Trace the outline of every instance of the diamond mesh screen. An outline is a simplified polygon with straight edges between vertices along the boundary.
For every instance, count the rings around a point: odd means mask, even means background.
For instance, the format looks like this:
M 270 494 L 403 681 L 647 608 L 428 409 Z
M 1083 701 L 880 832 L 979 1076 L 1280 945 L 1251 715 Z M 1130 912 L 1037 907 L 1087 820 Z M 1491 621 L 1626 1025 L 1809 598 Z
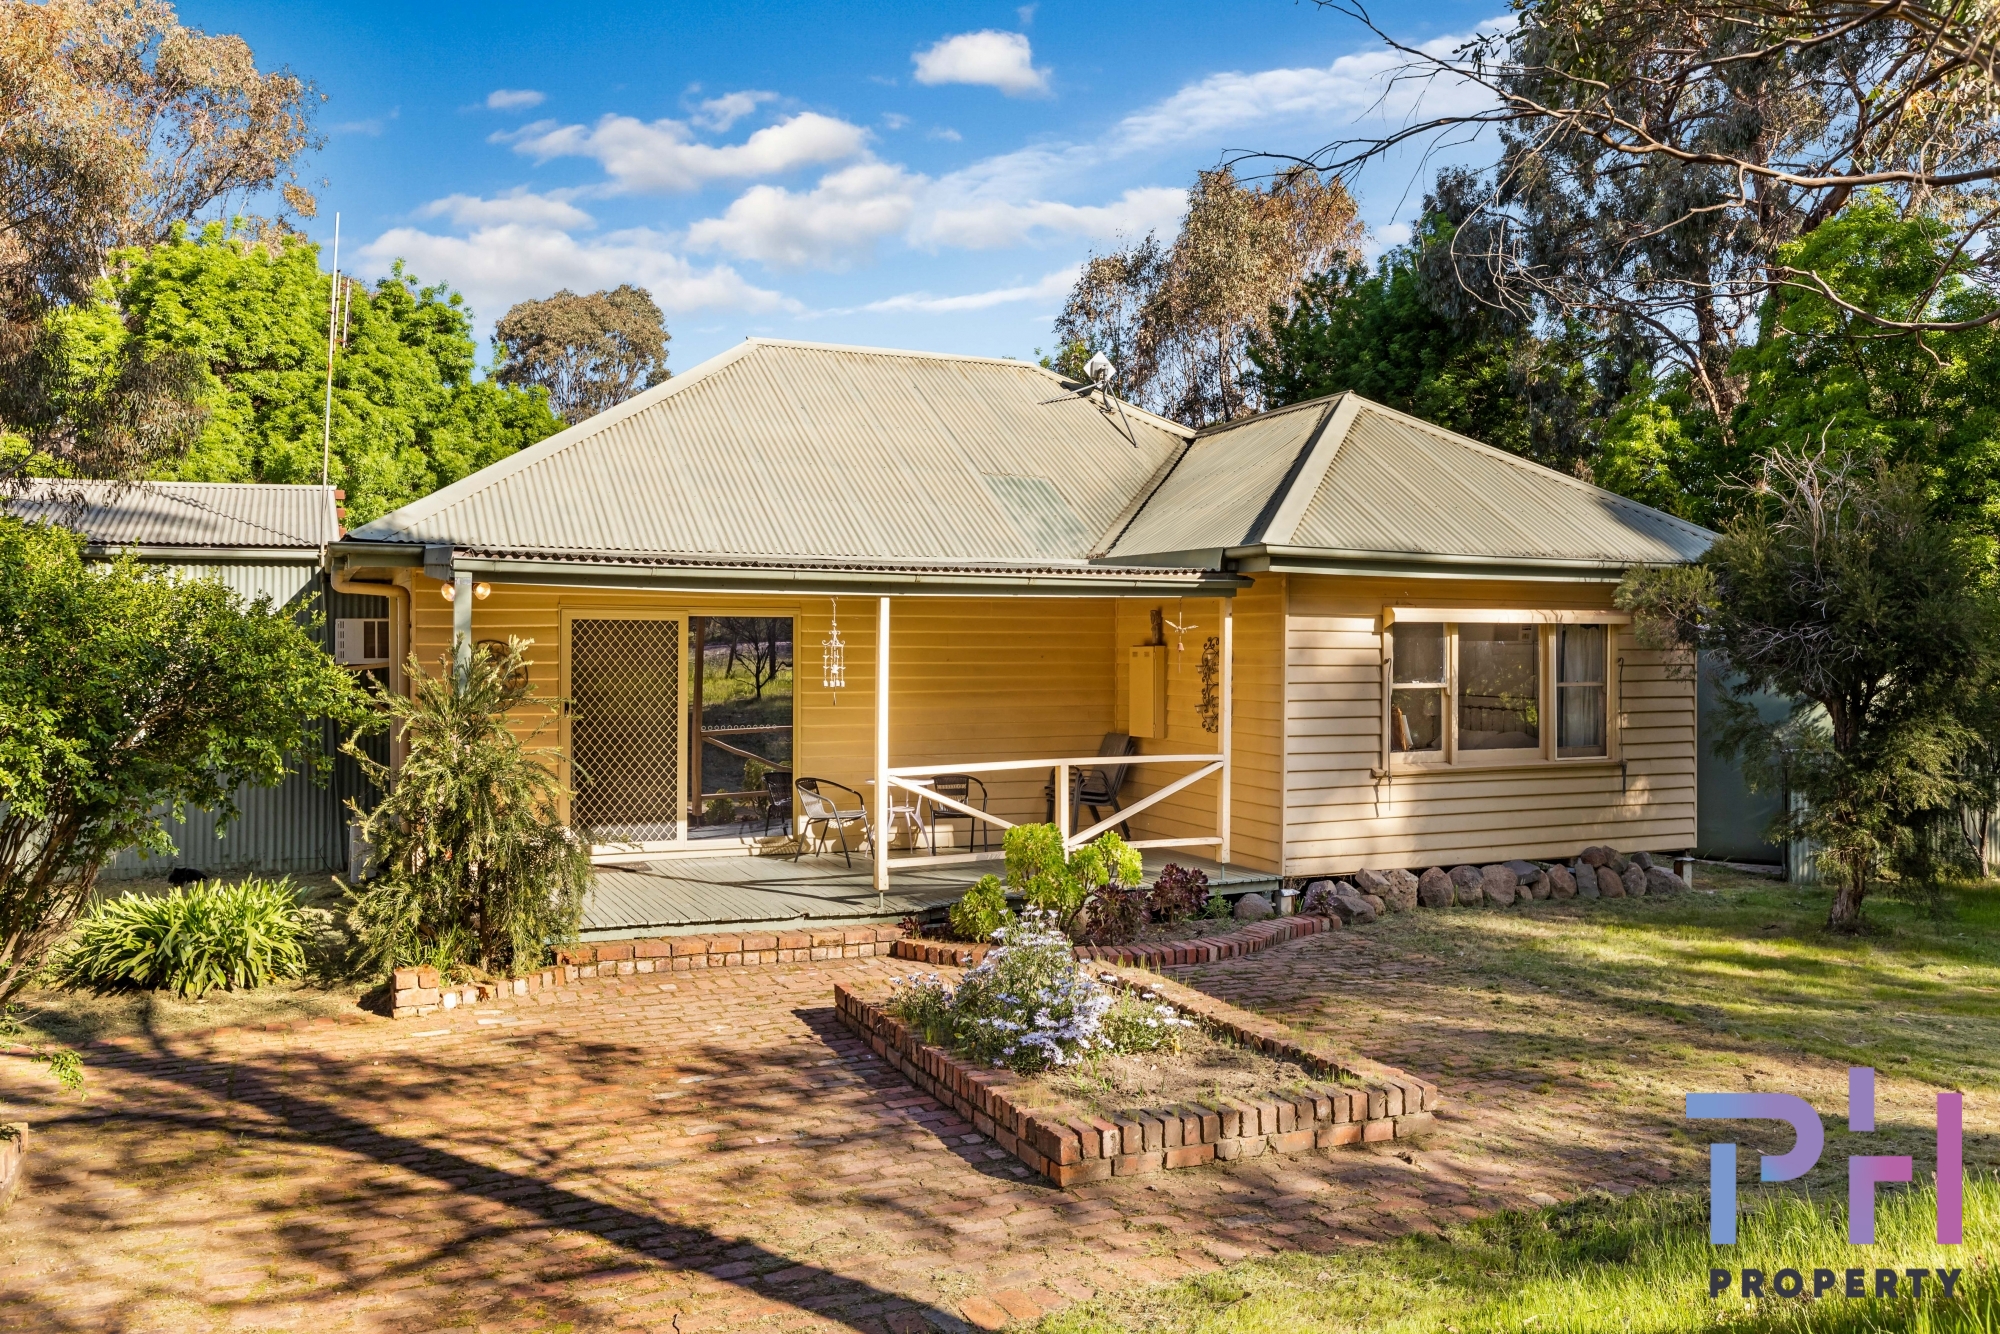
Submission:
M 680 813 L 680 674 L 683 626 L 678 620 L 572 620 L 570 650 L 571 750 L 575 768 L 573 819 L 600 843 L 669 841 L 678 838 Z

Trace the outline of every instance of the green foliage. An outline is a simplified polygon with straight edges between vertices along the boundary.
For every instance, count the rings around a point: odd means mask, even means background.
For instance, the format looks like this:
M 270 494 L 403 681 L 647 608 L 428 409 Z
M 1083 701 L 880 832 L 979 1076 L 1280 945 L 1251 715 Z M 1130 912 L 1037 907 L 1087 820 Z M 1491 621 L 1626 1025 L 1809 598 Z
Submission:
M 990 940 L 994 932 L 1011 920 L 1004 888 L 998 877 L 989 874 L 981 877 L 949 911 L 948 920 L 953 937 L 961 941 L 978 942 Z
M 1636 612 L 1650 637 L 1715 653 L 1731 675 L 1716 751 L 1744 758 L 1751 783 L 1802 798 L 1772 833 L 1818 842 L 1844 873 L 1828 921 L 1837 928 L 1857 927 L 1870 880 L 1928 814 L 1990 797 L 1966 781 L 1990 719 L 2000 634 L 1991 540 L 1938 517 L 1927 497 L 1927 478 L 1917 466 L 1869 468 L 1816 456 L 1772 459 L 1757 499 L 1732 519 L 1702 561 L 1706 575 L 1634 573 L 1619 590 L 1619 604 Z M 1759 717 L 1750 700 L 1766 690 L 1798 701 L 1787 718 L 1773 725 Z
M 1918 467 L 1943 514 L 1976 523 L 1990 533 L 2000 532 L 2000 325 L 1951 332 L 1897 333 L 1857 319 L 1826 296 L 1812 290 L 1784 289 L 1765 307 L 1765 335 L 1732 363 L 1747 385 L 1733 424 L 1745 455 L 1811 448 Z M 1906 216 L 1880 194 L 1866 197 L 1779 254 L 1780 263 L 1820 274 L 1845 301 L 1889 318 L 1969 320 L 1993 311 L 1997 297 L 1955 275 L 1938 284 L 1939 271 L 1951 272 L 1953 227 L 1933 215 Z
M 128 353 L 157 360 L 170 353 L 193 359 L 206 416 L 194 448 L 158 475 L 205 481 L 317 482 L 320 473 L 331 279 L 319 269 L 318 247 L 293 234 L 262 242 L 211 223 L 192 235 L 181 229 L 159 246 L 118 251 L 100 303 L 66 311 L 59 324 L 79 385 L 95 384 L 88 366 L 102 364 L 106 376 Z M 345 283 L 342 336 L 334 363 L 331 480 L 346 489 L 349 520 L 357 525 L 415 499 L 562 429 L 541 389 L 518 389 L 476 379 L 471 311 L 444 285 L 423 286 L 398 263 L 376 284 Z
M 1090 844 L 1066 854 L 1059 828 L 1050 824 L 1024 824 L 1007 830 L 1004 847 L 1008 886 L 1022 895 L 1028 905 L 1050 913 L 1061 930 L 1075 938 L 1084 922 L 1087 908 L 1098 891 L 1137 885 L 1143 873 L 1141 856 L 1110 830 Z
M 29 1059 L 47 1065 L 51 1075 L 63 1090 L 77 1093 L 82 1100 L 85 1082 L 81 1054 L 66 1046 L 51 1047 L 32 1042 L 29 1046 Z M 8 1005 L 0 1009 L 0 1039 L 12 1043 L 26 1041 L 28 1037 L 19 1005 Z
M 533 642 L 510 639 L 505 652 L 474 652 L 461 685 L 451 671 L 432 677 L 412 658 L 408 668 L 414 698 L 378 692 L 377 705 L 405 743 L 405 762 L 394 771 L 370 758 L 356 740 L 344 748 L 386 795 L 372 811 L 355 810 L 381 871 L 353 893 L 348 920 L 373 959 L 386 968 L 427 958 L 455 931 L 469 936 L 466 962 L 499 973 L 539 967 L 552 947 L 574 940 L 589 874 L 588 831 L 571 831 L 558 818 L 563 791 L 551 766 L 560 752 L 526 746 L 509 722 L 531 723 L 531 741 L 559 718 L 561 702 L 533 695 L 524 651 Z
M 277 979 L 298 977 L 306 970 L 304 943 L 312 928 L 299 907 L 297 888 L 286 878 L 274 882 L 252 878 L 235 884 L 205 883 L 159 896 L 130 894 L 96 903 L 84 916 L 54 965 L 55 978 L 66 987 L 167 989 L 198 998 L 213 988 L 250 989 Z
M 101 862 L 123 848 L 169 849 L 157 807 L 210 809 L 234 817 L 233 791 L 242 784 L 275 785 L 295 766 L 322 773 L 330 763 L 318 751 L 321 719 L 351 724 L 364 714 L 361 695 L 306 628 L 264 597 L 247 606 L 217 580 L 188 578 L 128 559 L 87 563 L 80 536 L 0 516 L 0 1001 L 15 993 L 85 905 Z
M 1218 891 L 1212 891 L 1204 905 L 1200 917 L 1209 920 L 1220 920 L 1232 918 L 1233 908 L 1229 900 Z

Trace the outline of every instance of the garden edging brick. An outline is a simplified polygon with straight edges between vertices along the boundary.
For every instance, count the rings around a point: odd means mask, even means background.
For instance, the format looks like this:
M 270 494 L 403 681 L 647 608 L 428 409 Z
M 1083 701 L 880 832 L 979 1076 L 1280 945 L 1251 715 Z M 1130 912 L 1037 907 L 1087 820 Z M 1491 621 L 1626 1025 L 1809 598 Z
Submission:
M 1075 947 L 1079 959 L 1154 969 L 1195 965 L 1251 955 L 1276 945 L 1320 932 L 1342 929 L 1340 919 L 1315 916 L 1295 916 L 1256 923 L 1222 935 L 1177 941 Z M 978 965 L 992 945 L 934 941 L 906 937 L 896 940 L 889 951 L 893 957 L 939 966 L 968 967 Z
M 1408 1138 L 1430 1129 L 1441 1099 L 1437 1086 L 1380 1063 L 1332 1051 L 1325 1041 L 1140 970 L 1114 967 L 1106 971 L 1122 988 L 1150 990 L 1211 1028 L 1265 1054 L 1296 1063 L 1320 1080 L 1355 1080 L 1353 1085 L 1315 1084 L 1300 1094 L 1124 1111 L 1110 1117 L 1090 1116 L 1073 1107 L 1030 1105 L 1027 1079 L 1004 1069 L 981 1068 L 923 1040 L 907 1023 L 842 984 L 834 987 L 839 1020 L 918 1089 L 958 1113 L 1005 1151 L 1060 1186 L 1190 1167 L 1275 1152 L 1292 1153 Z
M 591 978 L 690 971 L 713 968 L 874 957 L 885 953 L 904 934 L 899 926 L 872 926 L 777 932 L 676 936 L 584 944 L 559 950 L 556 964 L 524 975 L 490 982 L 444 986 L 437 968 L 395 969 L 391 981 L 391 1017 L 413 1018 L 508 996 L 530 995 Z

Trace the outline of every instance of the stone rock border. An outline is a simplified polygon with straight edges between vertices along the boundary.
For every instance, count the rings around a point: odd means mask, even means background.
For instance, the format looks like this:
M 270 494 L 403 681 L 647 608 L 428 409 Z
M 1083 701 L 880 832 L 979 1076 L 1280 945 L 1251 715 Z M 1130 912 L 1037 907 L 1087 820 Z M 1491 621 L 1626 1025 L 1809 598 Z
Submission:
M 718 935 L 689 935 L 590 943 L 563 949 L 555 966 L 501 981 L 444 987 L 436 968 L 395 969 L 392 979 L 392 1018 L 413 1018 L 507 996 L 532 994 L 589 978 L 658 973 L 765 964 L 870 957 L 888 953 L 888 946 L 903 936 L 898 926 L 867 927 Z
M 0 1213 L 4 1213 L 14 1197 L 23 1174 L 30 1129 L 26 1122 L 0 1124 Z
M 1340 921 L 1311 915 L 1267 920 L 1220 936 L 1191 938 L 1186 940 L 1099 946 L 1080 945 L 1074 950 L 1077 958 L 1120 965 L 1155 969 L 1201 964 L 1251 955 L 1273 946 L 1321 932 L 1340 929 Z M 893 957 L 939 966 L 971 967 L 980 962 L 992 945 L 931 941 L 904 937 L 894 942 L 889 952 Z
M 1122 987 L 1148 989 L 1222 1034 L 1272 1056 L 1296 1063 L 1321 1080 L 1348 1079 L 1360 1085 L 1315 1084 L 1299 1095 L 1176 1105 L 1096 1117 L 1071 1108 L 1026 1106 L 1026 1078 L 1004 1069 L 979 1068 L 930 1043 L 880 1005 L 837 983 L 834 993 L 838 1019 L 916 1087 L 953 1110 L 1030 1168 L 1063 1187 L 1118 1176 L 1141 1175 L 1272 1153 L 1287 1154 L 1406 1138 L 1428 1131 L 1441 1100 L 1437 1086 L 1380 1063 L 1332 1053 L 1318 1039 L 1143 971 L 1112 969 Z

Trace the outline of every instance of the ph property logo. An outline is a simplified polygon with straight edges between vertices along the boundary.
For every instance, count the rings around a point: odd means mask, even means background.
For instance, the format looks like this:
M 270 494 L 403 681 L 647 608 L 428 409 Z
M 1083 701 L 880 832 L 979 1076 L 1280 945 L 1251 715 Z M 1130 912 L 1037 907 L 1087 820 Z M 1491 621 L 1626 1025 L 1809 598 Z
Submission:
M 1797 1141 L 1787 1154 L 1760 1156 L 1760 1179 L 1768 1183 L 1800 1178 L 1819 1161 L 1824 1147 L 1824 1129 L 1818 1113 L 1800 1096 L 1774 1093 L 1688 1093 L 1685 1112 L 1689 1119 L 1743 1119 L 1783 1121 L 1794 1129 Z M 1936 1099 L 1936 1238 L 1940 1245 L 1960 1245 L 1963 1240 L 1963 1094 L 1939 1093 Z M 1855 1155 L 1848 1158 L 1848 1241 L 1855 1246 L 1875 1244 L 1875 1189 L 1878 1184 L 1912 1182 L 1913 1162 L 1909 1155 Z M 1737 1144 L 1721 1141 L 1710 1145 L 1710 1242 L 1719 1247 L 1737 1242 Z M 1875 1133 L 1875 1069 L 1867 1067 L 1849 1068 L 1848 1126 L 1851 1133 Z M 1778 1296 L 1801 1296 L 1805 1280 L 1797 1270 L 1777 1270 Z M 1865 1270 L 1851 1268 L 1844 1276 L 1845 1296 L 1863 1296 Z M 1876 1295 L 1895 1296 L 1896 1270 L 1876 1270 Z M 1744 1296 L 1761 1295 L 1763 1272 L 1747 1269 L 1742 1273 Z M 1815 1270 L 1813 1280 L 1816 1297 L 1835 1287 L 1833 1271 Z M 1711 1297 L 1731 1287 L 1730 1271 L 1718 1268 L 1711 1273 Z M 1949 1296 L 1959 1271 L 1938 1271 L 1944 1294 Z M 1929 1270 L 1907 1272 L 1916 1292 Z

